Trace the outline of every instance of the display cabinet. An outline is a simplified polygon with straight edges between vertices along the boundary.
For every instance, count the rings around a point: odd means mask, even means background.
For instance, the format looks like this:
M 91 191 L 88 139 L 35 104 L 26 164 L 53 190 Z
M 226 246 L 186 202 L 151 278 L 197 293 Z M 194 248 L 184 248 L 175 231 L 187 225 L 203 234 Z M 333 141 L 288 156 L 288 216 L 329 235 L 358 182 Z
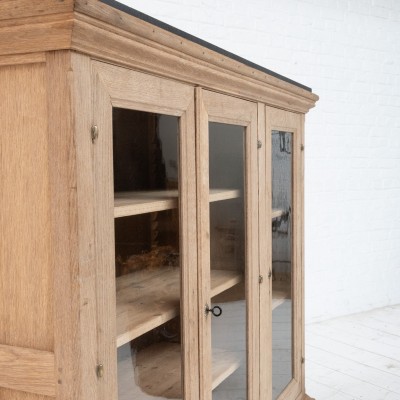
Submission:
M 2 91 L 0 122 L 1 186 L 0 305 L 0 398 L 10 400 L 146 400 L 305 400 L 304 349 L 303 177 L 304 165 L 304 116 L 319 98 L 306 87 L 111 0 L 76 0 L 32 2 L 20 1 L 0 3 L 0 84 Z

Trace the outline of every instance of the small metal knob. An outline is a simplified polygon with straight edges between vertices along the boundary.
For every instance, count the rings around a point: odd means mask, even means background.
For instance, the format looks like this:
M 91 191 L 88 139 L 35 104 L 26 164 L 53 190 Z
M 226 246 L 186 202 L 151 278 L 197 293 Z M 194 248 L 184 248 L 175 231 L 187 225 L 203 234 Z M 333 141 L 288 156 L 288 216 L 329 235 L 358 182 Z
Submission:
M 221 307 L 217 306 L 215 306 L 211 308 L 210 309 L 208 305 L 207 304 L 205 309 L 206 315 L 210 312 L 214 315 L 212 316 L 218 317 L 222 314 L 222 310 Z

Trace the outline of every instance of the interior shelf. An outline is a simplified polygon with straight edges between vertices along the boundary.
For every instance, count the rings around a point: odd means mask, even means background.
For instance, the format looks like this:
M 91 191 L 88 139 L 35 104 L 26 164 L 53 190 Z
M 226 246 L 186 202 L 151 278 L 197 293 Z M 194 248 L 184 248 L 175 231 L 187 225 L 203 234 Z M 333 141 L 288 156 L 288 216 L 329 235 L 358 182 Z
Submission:
M 283 209 L 272 209 L 272 219 L 278 218 L 284 215 L 287 212 Z
M 149 191 L 127 192 L 116 192 L 114 196 L 114 217 L 116 218 L 166 210 L 174 209 L 178 207 L 178 190 L 163 190 L 161 191 Z M 239 198 L 241 194 L 240 190 L 230 189 L 210 189 L 210 202 Z
M 170 399 L 182 399 L 181 382 L 181 344 L 164 342 L 152 345 L 138 352 L 136 356 L 136 371 L 135 369 L 136 384 L 146 393 L 152 396 Z M 222 350 L 223 349 L 213 349 L 212 366 L 212 389 L 214 389 L 221 383 L 238 369 L 240 365 L 240 359 L 235 353 Z
M 116 281 L 117 313 L 117 346 L 119 347 L 179 315 L 180 303 L 180 269 L 175 267 L 165 267 L 154 270 L 145 270 L 118 277 Z M 243 276 L 240 272 L 224 270 L 211 270 L 211 298 L 243 281 Z
M 291 298 L 291 285 L 289 281 L 273 281 L 272 284 L 272 309 L 276 309 L 279 305 L 283 304 L 285 300 L 287 300 Z

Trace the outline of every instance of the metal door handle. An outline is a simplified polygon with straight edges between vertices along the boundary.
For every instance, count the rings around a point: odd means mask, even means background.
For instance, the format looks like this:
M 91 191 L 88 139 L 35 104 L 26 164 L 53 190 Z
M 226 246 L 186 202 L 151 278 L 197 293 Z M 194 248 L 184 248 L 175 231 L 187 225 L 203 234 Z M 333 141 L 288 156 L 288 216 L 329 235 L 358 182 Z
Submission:
M 214 315 L 212 316 L 218 317 L 222 314 L 222 310 L 220 306 L 215 306 L 211 308 L 209 308 L 208 303 L 205 308 L 206 315 L 210 312 Z

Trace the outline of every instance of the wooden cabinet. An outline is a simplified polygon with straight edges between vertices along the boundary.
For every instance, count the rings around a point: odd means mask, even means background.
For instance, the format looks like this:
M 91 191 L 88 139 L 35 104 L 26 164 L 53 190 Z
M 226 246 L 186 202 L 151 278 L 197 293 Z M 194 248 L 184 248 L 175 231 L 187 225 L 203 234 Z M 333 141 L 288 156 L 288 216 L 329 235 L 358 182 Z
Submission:
M 303 182 L 304 116 L 319 98 L 311 90 L 110 0 L 19 2 L 0 4 L 0 84 L 2 91 L 0 122 L 1 185 L 0 306 L 0 399 L 14 400 L 127 400 L 174 399 L 195 400 L 306 400 L 304 385 Z

